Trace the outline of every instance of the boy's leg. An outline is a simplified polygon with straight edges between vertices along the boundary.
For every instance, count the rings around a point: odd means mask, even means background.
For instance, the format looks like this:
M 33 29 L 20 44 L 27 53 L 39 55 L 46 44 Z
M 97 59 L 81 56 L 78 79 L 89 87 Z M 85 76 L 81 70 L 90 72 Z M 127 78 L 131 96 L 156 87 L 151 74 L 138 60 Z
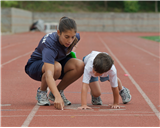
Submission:
M 117 76 L 118 86 L 119 91 L 121 91 L 123 88 L 122 84 L 119 78 Z
M 93 82 L 89 83 L 89 84 L 91 91 L 91 95 L 95 97 L 99 97 L 101 94 L 101 89 L 98 81 Z
M 94 80 L 92 81 L 94 82 L 90 82 L 89 84 L 91 91 L 92 101 L 91 101 L 93 105 L 102 105 L 102 101 L 100 97 L 101 93 L 101 89 L 98 81 L 98 77 L 92 77 L 90 81 Z
M 129 101 L 130 103 L 131 97 L 129 89 L 126 88 L 122 86 L 122 84 L 119 78 L 117 78 L 118 84 L 119 93 L 121 97 L 124 104 L 128 103 Z

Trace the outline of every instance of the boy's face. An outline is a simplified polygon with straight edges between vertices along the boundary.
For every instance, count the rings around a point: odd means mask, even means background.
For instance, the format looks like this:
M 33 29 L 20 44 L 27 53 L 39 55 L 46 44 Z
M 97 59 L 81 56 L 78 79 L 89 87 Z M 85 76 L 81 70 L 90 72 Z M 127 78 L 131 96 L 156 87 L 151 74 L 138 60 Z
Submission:
M 104 73 L 100 74 L 102 73 L 97 73 L 93 68 L 93 74 L 96 76 L 100 76 Z
M 57 32 L 59 37 L 59 40 L 60 44 L 66 46 L 64 47 L 69 47 L 72 43 L 74 40 L 76 36 L 75 30 L 73 30 L 75 29 L 69 30 L 65 32 L 60 33 L 59 29 Z

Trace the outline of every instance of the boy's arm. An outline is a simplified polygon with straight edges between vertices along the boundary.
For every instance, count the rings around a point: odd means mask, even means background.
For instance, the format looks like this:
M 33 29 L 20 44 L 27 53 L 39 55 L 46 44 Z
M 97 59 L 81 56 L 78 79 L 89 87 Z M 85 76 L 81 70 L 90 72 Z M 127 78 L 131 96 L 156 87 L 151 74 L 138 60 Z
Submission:
M 81 97 L 81 103 L 82 107 L 83 105 L 87 105 L 87 94 L 89 87 L 89 85 L 85 83 L 82 84 Z
M 118 104 L 119 104 L 119 92 L 118 87 L 112 87 L 113 95 L 114 101 L 112 105 L 111 104 L 111 108 L 120 108 Z
M 87 93 L 89 88 L 89 84 L 84 83 L 82 84 L 81 97 L 81 107 L 78 107 L 78 109 L 91 109 L 91 108 L 87 106 Z

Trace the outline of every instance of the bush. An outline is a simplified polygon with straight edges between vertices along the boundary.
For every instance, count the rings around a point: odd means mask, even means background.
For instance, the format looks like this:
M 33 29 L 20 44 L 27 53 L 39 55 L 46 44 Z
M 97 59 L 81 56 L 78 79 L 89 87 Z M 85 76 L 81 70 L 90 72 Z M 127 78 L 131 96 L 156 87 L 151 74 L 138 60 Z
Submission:
M 139 6 L 140 8 L 138 1 L 124 1 L 124 11 L 127 12 L 138 12 L 139 10 Z

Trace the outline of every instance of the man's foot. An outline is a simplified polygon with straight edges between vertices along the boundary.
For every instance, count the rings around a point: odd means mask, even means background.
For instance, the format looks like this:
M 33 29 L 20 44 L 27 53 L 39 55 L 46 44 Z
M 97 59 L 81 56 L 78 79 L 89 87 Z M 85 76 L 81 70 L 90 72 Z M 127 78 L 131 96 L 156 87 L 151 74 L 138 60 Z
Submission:
M 64 102 L 65 106 L 70 105 L 71 105 L 71 102 L 68 100 L 66 98 L 63 92 L 63 90 L 61 90 L 59 91 L 62 98 Z M 54 102 L 55 100 L 55 98 L 51 91 L 50 92 L 48 97 L 49 99 L 50 100 Z
M 37 103 L 37 104 L 41 106 L 42 104 L 42 106 L 49 105 L 50 105 L 50 103 L 47 96 L 47 91 L 41 91 L 40 88 L 40 86 L 37 91 L 37 97 L 36 95 Z

